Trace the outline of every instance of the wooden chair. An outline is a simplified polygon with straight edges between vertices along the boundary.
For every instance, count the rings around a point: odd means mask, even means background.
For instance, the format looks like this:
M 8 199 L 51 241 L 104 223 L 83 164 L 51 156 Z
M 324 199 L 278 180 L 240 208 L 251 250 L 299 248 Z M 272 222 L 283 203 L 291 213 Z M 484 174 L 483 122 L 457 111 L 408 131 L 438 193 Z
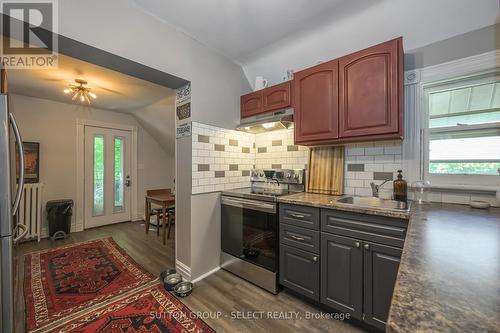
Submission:
M 150 217 L 153 216 L 157 216 L 156 228 L 157 236 L 159 236 L 160 221 L 161 219 L 162 208 L 157 205 L 156 204 L 154 208 L 152 203 L 150 213 Z M 168 189 L 159 189 L 147 190 L 146 192 L 146 196 L 152 196 L 156 195 L 169 194 L 171 193 L 171 189 L 167 188 Z
M 160 222 L 163 218 L 162 212 L 162 208 L 155 205 L 157 207 L 151 207 L 150 216 L 157 215 L 157 219 L 156 230 L 157 236 L 159 236 Z M 175 221 L 175 208 L 169 207 L 166 212 L 167 216 L 168 231 L 167 238 L 168 240 L 170 234 L 171 226 Z M 166 189 L 159 189 L 147 190 L 146 193 L 147 196 L 162 195 L 172 194 L 170 187 Z
M 171 227 L 175 222 L 175 208 L 172 208 L 167 211 L 168 217 L 168 224 L 167 239 L 169 239 Z

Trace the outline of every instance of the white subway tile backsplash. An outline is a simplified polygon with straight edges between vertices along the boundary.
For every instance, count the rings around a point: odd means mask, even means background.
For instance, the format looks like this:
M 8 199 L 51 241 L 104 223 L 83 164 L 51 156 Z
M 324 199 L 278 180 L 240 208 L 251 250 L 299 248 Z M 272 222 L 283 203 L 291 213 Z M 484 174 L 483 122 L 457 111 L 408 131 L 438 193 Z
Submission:
M 364 185 L 364 181 L 359 179 L 348 179 L 346 180 L 345 181 L 345 187 L 363 187 Z
M 365 154 L 368 155 L 383 155 L 384 153 L 384 147 L 367 147 L 369 148 L 365 148 Z
M 346 149 L 346 155 L 364 155 L 365 153 L 365 148 L 357 147 L 348 147 L 348 149 Z
M 298 169 L 305 168 L 308 162 L 309 148 L 304 146 L 295 146 L 293 130 L 283 130 L 259 134 L 255 135 L 211 126 L 193 122 L 192 179 L 192 193 L 197 194 L 249 186 L 249 171 L 253 168 L 271 168 L 275 165 L 279 165 L 283 168 L 289 168 Z M 383 142 L 372 142 L 351 144 L 346 146 L 345 155 L 344 194 L 351 195 L 368 196 L 372 195 L 370 184 L 373 180 L 373 172 L 392 172 L 396 178 L 397 170 L 402 168 L 402 146 L 400 141 L 387 141 Z M 432 202 L 445 202 L 463 204 L 469 204 L 471 200 L 489 201 L 491 205 L 498 206 L 494 195 L 476 195 L 440 192 L 430 192 L 427 199 Z M 364 171 L 347 171 L 347 164 L 364 164 Z M 198 164 L 209 165 L 209 171 L 198 171 Z M 224 177 L 215 177 L 215 171 L 224 171 Z M 224 146 L 224 151 L 215 150 L 215 144 Z M 385 183 L 384 188 L 388 190 L 392 189 L 392 183 Z M 229 164 L 237 165 L 238 169 L 229 171 Z M 264 152 L 258 153 L 256 148 L 261 148 Z M 413 194 L 409 192 L 410 199 Z
M 380 164 L 389 163 L 393 163 L 394 161 L 394 155 L 390 154 L 388 155 L 382 155 L 374 156 L 374 163 L 382 163 Z
M 395 145 L 391 146 L 385 146 L 384 149 L 384 154 L 401 154 L 402 152 L 402 146 L 400 145 Z
M 196 194 L 250 186 L 249 170 L 256 168 L 271 168 L 275 165 L 279 165 L 283 168 L 305 168 L 308 162 L 309 149 L 298 145 L 296 149 L 288 150 L 288 146 L 294 146 L 293 129 L 272 132 L 255 135 L 193 122 L 192 151 L 193 170 L 192 179 L 193 183 L 192 193 Z M 267 152 L 263 153 L 256 153 L 256 147 L 264 147 Z M 197 171 L 206 169 L 209 164 L 209 171 Z M 201 169 L 197 168 L 200 164 L 204 165 Z M 229 165 L 233 165 L 231 172 Z
M 369 172 L 363 171 L 365 172 L 356 172 L 356 179 L 360 179 L 364 180 L 368 179 L 369 180 L 373 180 L 373 172 Z
M 370 171 L 379 172 L 384 171 L 383 168 L 383 164 L 370 163 L 366 163 L 368 164 L 365 164 L 365 171 Z
M 386 172 L 390 172 L 397 173 L 397 170 L 399 170 L 402 168 L 401 163 L 388 163 L 383 165 L 383 171 Z

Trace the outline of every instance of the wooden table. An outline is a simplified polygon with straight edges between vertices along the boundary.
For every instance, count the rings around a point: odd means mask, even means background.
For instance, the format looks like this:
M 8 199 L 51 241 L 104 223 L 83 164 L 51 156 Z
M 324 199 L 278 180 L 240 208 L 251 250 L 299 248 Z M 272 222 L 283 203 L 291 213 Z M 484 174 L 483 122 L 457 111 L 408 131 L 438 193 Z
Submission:
M 145 223 L 146 233 L 147 234 L 149 230 L 150 220 L 151 204 L 153 203 L 158 205 L 162 207 L 162 214 L 163 244 L 167 243 L 166 242 L 166 229 L 167 207 L 175 205 L 175 196 L 169 192 L 168 194 L 164 194 L 146 195 L 145 198 L 145 211 L 146 219 Z M 159 227 L 159 216 L 157 223 L 158 223 L 157 228 Z

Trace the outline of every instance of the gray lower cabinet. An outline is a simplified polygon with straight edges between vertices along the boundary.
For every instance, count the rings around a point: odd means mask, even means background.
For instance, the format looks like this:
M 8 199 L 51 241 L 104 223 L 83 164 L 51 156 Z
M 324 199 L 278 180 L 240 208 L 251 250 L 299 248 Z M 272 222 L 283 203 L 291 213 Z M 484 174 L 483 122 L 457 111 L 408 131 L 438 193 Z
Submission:
M 320 301 L 324 304 L 346 313 L 350 313 L 354 318 L 362 319 L 363 287 L 363 257 L 362 242 L 354 239 L 325 233 L 321 233 L 321 284 Z
M 389 310 L 407 228 L 408 221 L 394 218 L 334 210 L 285 204 L 280 206 L 280 261 L 279 280 L 282 285 L 331 308 L 346 313 L 384 331 Z
M 320 270 L 319 256 L 315 254 L 282 244 L 280 245 L 280 263 L 279 280 L 282 285 L 291 289 L 315 301 L 319 301 L 320 278 L 319 274 Z
M 389 246 L 373 243 L 365 242 L 363 245 L 364 253 L 363 257 L 364 263 L 364 321 L 374 326 L 384 330 L 389 311 L 392 296 L 395 282 L 402 253 L 401 249 Z

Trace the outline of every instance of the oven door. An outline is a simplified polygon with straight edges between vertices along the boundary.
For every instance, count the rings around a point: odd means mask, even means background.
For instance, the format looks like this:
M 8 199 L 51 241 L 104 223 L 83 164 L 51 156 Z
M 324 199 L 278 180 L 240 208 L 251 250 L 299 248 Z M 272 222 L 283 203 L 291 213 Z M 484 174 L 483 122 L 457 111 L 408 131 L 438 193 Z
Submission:
M 221 243 L 222 251 L 241 259 L 257 265 L 273 272 L 277 272 L 277 223 L 276 204 L 272 203 L 226 196 L 222 196 L 221 201 Z

